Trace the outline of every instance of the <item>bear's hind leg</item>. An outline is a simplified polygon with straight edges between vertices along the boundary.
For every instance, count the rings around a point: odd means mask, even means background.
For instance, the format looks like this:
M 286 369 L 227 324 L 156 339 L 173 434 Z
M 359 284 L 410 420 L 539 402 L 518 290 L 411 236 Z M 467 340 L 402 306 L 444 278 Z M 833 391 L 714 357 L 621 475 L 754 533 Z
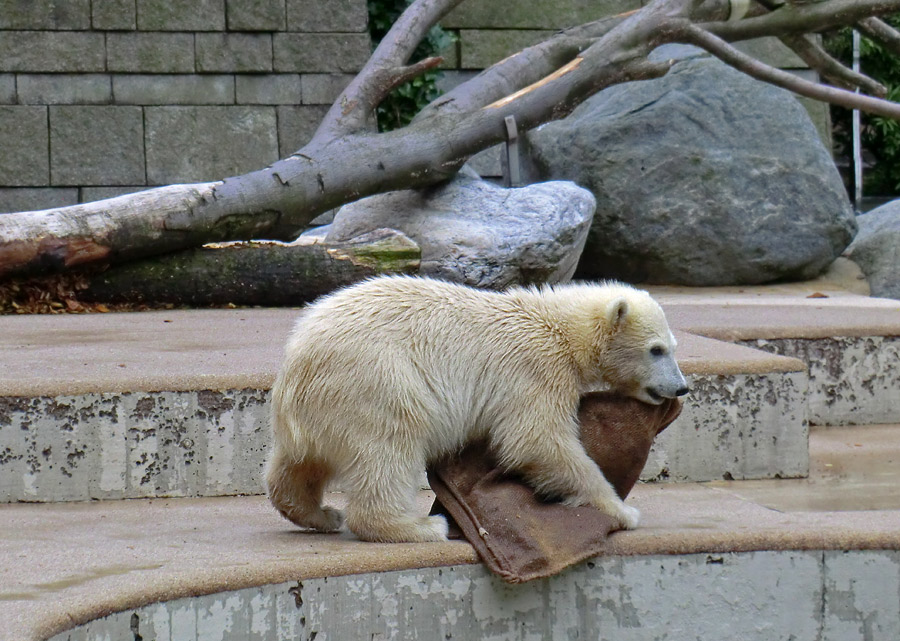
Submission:
M 351 476 L 344 489 L 348 496 L 346 515 L 347 527 L 361 540 L 377 542 L 431 542 L 447 540 L 448 525 L 443 516 L 415 516 L 417 487 L 417 482 L 424 465 L 420 469 L 415 465 L 403 468 L 393 465 L 382 467 L 379 474 L 371 476 L 360 470 Z M 385 465 L 385 461 L 380 461 L 379 465 Z
M 322 505 L 325 484 L 333 474 L 333 470 L 325 461 L 313 459 L 293 460 L 276 445 L 275 451 L 269 463 L 266 476 L 269 500 L 282 516 L 296 525 L 322 532 L 334 532 L 339 530 L 343 521 L 343 516 L 339 510 Z

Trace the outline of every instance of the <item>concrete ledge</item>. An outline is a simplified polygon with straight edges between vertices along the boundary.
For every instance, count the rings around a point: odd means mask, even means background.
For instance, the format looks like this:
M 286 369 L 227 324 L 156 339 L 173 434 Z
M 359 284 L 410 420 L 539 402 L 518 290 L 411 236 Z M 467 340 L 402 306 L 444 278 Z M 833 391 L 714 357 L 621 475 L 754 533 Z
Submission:
M 269 443 L 266 400 L 284 345 L 297 311 L 289 310 L 219 310 L 71 316 L 0 316 L 0 434 L 0 501 L 58 501 L 159 496 L 199 496 L 261 493 L 261 473 Z
M 334 586 L 352 601 L 306 617 L 324 626 L 340 611 L 347 625 L 382 625 L 366 617 L 384 607 L 413 624 L 423 620 L 408 605 L 430 607 L 417 600 L 423 595 L 442 604 L 444 616 L 456 608 L 460 623 L 470 615 L 465 604 L 479 584 L 478 596 L 503 613 L 522 608 L 530 617 L 542 607 L 540 596 L 552 591 L 608 594 L 612 609 L 627 618 L 632 609 L 616 607 L 629 601 L 639 615 L 631 621 L 647 628 L 670 617 L 700 625 L 675 611 L 707 602 L 721 603 L 722 617 L 703 616 L 703 625 L 743 620 L 733 603 L 768 603 L 764 594 L 779 593 L 787 610 L 810 614 L 808 594 L 821 594 L 822 581 L 848 593 L 854 578 L 859 579 L 859 608 L 840 611 L 845 623 L 866 614 L 865 600 L 872 598 L 880 617 L 896 617 L 897 592 L 891 592 L 900 548 L 900 511 L 782 513 L 713 486 L 690 484 L 637 485 L 629 501 L 642 511 L 641 528 L 613 535 L 602 558 L 546 581 L 511 589 L 487 577 L 480 568 L 459 568 L 477 562 L 471 546 L 462 542 L 431 544 L 366 544 L 341 535 L 306 534 L 281 519 L 262 497 L 146 500 L 56 504 L 16 504 L 0 506 L 0 542 L 8 559 L 23 559 L 0 567 L 0 639 L 43 639 L 117 612 L 123 613 L 113 625 L 129 624 L 135 612 L 142 638 L 165 638 L 162 622 L 152 636 L 148 614 L 169 618 L 170 632 L 178 638 L 237 639 L 241 633 L 213 632 L 248 594 L 256 603 L 233 621 L 234 626 L 256 611 L 259 626 L 271 625 L 271 602 L 296 604 L 292 590 L 302 581 L 301 601 L 322 606 Z M 448 570 L 460 580 L 458 603 L 438 599 Z M 594 617 L 612 627 L 615 614 L 598 606 L 582 610 L 586 623 Z M 99 637 L 88 636 L 89 627 L 73 634 L 71 640 L 124 637 L 99 622 Z M 855 557 L 848 569 L 828 569 L 825 558 L 841 563 Z M 773 638 L 771 628 L 764 628 L 768 636 L 712 635 L 707 638 Z M 745 580 L 757 596 L 734 596 Z M 226 594 L 192 605 L 186 600 L 218 593 Z M 874 571 L 879 589 L 869 593 Z M 784 481 L 768 481 L 774 493 Z M 418 570 L 427 567 L 442 568 L 426 575 Z M 163 608 L 150 604 L 180 600 Z M 645 638 L 637 626 L 629 634 Z M 788 585 L 797 595 L 779 591 Z M 423 493 L 423 512 L 430 499 Z M 288 609 L 288 621 L 299 622 Z M 661 613 L 653 619 L 646 609 Z M 329 499 L 340 506 L 340 495 Z M 890 634 L 868 638 L 898 638 Z
M 742 341 L 744 345 L 776 354 L 796 358 L 806 363 L 809 369 L 809 421 L 817 425 L 865 425 L 900 421 L 900 406 L 897 402 L 900 392 L 900 336 L 881 336 L 877 335 L 857 336 L 837 335 L 839 336 L 813 339 L 799 338 L 764 339 Z
M 0 361 L 5 365 L 0 371 L 0 396 L 53 396 L 119 392 L 187 391 L 198 389 L 269 389 L 280 363 L 284 345 L 299 311 L 293 309 L 242 309 L 238 310 L 178 310 L 137 313 L 48 316 L 0 316 Z
M 900 425 L 876 425 L 861 427 L 813 427 L 810 432 L 810 478 L 779 481 L 716 481 L 705 485 L 771 509 L 783 512 L 900 510 L 900 464 Z
M 453 566 L 296 581 L 161 603 L 117 613 L 52 637 L 52 641 L 138 637 L 158 641 L 230 641 L 328 638 L 345 639 L 536 639 L 610 638 L 623 639 L 738 639 L 754 641 L 788 638 L 797 641 L 845 641 L 898 638 L 900 627 L 896 606 L 900 593 L 900 553 L 891 551 L 837 552 L 803 551 L 762 552 L 598 558 L 557 577 L 520 586 L 507 586 L 481 566 Z
M 201 390 L 186 392 L 112 393 L 49 397 L 0 397 L 0 502 L 23 501 L 62 501 L 170 496 L 213 496 L 262 493 L 262 472 L 270 443 L 266 390 Z
M 679 360 L 693 390 L 686 398 L 682 415 L 656 440 L 642 475 L 643 480 L 664 481 L 702 481 L 718 479 L 749 479 L 802 477 L 808 474 L 808 424 L 806 418 L 806 400 L 808 381 L 805 366 L 799 360 L 769 355 L 740 346 L 677 332 Z
M 829 298 L 801 298 L 785 296 L 763 296 L 753 299 L 730 297 L 703 296 L 702 292 L 676 296 L 670 295 L 659 296 L 671 325 L 682 330 L 721 340 L 734 342 L 761 339 L 803 338 L 816 339 L 838 336 L 858 337 L 879 336 L 900 336 L 900 301 L 860 296 L 844 296 Z
M 692 391 L 681 416 L 655 441 L 641 479 L 656 481 L 704 481 L 718 479 L 755 479 L 803 477 L 807 475 L 809 463 L 807 442 L 808 430 L 805 407 L 808 382 L 806 372 L 789 373 L 688 376 Z

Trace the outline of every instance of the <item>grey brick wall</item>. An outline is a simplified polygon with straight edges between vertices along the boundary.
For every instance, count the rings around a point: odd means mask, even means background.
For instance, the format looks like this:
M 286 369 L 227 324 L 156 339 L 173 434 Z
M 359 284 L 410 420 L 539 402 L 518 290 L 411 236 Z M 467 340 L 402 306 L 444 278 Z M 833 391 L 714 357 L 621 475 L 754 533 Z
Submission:
M 456 70 L 479 70 L 496 62 L 516 51 L 544 39 L 557 30 L 641 7 L 641 0 L 511 0 L 504 2 L 477 0 L 469 0 L 462 3 L 441 22 L 441 26 L 457 35 L 457 44 L 454 51 L 448 52 L 444 56 Z
M 310 137 L 331 102 L 367 60 L 370 51 L 365 0 L 0 0 L 0 187 L 0 212 L 48 208 L 113 196 L 161 184 L 218 179 L 260 168 L 301 147 Z

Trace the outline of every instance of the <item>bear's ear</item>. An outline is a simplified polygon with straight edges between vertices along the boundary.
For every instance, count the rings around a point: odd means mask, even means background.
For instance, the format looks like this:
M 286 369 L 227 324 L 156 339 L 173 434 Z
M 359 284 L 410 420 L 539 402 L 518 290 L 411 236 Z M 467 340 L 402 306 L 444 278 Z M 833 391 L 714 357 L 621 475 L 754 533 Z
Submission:
M 618 331 L 624 323 L 630 311 L 629 304 L 627 300 L 623 297 L 618 297 L 609 303 L 607 309 L 607 324 L 612 332 Z

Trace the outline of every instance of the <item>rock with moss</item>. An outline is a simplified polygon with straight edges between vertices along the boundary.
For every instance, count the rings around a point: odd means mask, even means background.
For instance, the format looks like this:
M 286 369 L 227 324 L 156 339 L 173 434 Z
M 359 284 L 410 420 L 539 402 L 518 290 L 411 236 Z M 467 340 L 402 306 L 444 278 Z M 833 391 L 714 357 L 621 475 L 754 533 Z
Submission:
M 786 91 L 757 81 L 696 50 L 667 47 L 654 52 L 656 59 L 681 58 L 667 75 L 655 80 L 614 85 L 589 99 L 564 120 L 550 123 L 529 134 L 531 170 L 535 180 L 568 179 L 591 190 L 599 203 L 578 272 L 578 276 L 700 286 L 754 284 L 786 279 L 808 279 L 819 275 L 850 243 L 856 231 L 854 213 L 834 163 L 802 105 Z
M 338 211 L 326 237 L 326 243 L 346 241 L 370 230 L 386 227 L 399 230 L 418 244 L 422 251 L 420 274 L 484 288 L 501 289 L 514 284 L 555 283 L 571 279 L 584 244 L 595 206 L 594 198 L 589 192 L 569 182 L 549 182 L 516 189 L 506 189 L 464 173 L 448 183 L 424 190 L 393 192 L 370 197 L 345 206 Z

